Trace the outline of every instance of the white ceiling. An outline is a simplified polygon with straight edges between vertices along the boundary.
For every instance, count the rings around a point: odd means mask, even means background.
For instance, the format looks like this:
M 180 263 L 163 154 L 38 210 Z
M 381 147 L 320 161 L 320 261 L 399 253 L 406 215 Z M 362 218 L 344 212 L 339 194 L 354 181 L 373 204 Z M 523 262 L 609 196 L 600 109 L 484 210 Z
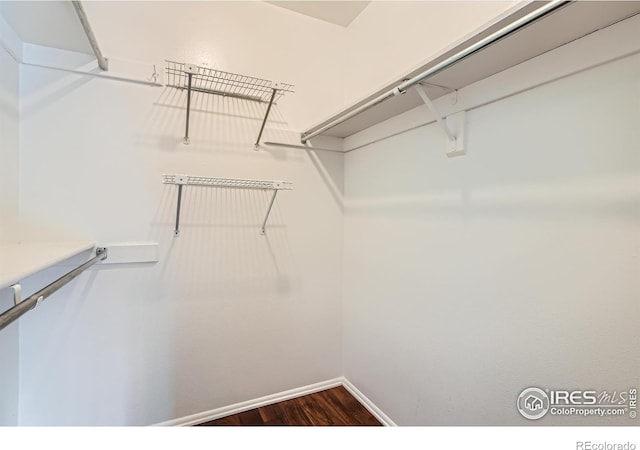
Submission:
M 92 49 L 73 6 L 70 1 L 0 1 L 0 14 L 19 36 L 23 42 L 84 53 L 93 54 Z
M 301 14 L 305 15 L 338 25 L 346 27 L 367 7 L 370 1 L 334 1 L 326 0 L 324 1 L 267 1 L 267 3 L 294 11 Z

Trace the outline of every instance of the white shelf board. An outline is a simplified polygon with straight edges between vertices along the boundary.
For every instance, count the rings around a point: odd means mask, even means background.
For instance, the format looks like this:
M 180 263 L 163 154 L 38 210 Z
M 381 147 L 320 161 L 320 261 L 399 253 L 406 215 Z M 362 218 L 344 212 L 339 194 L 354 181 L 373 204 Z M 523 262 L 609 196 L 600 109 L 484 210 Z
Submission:
M 74 242 L 35 242 L 0 245 L 0 289 L 3 289 L 11 285 L 19 282 L 27 277 L 47 268 L 51 267 L 67 259 L 78 255 L 94 248 L 95 243 L 86 241 L 76 241 Z
M 455 64 L 428 78 L 425 82 L 458 90 L 536 57 L 589 34 L 640 13 L 640 1 L 588 1 L 570 3 L 497 41 L 477 51 Z M 444 51 L 438 56 L 407 72 L 402 76 L 388 83 L 368 96 L 308 129 L 305 134 L 314 131 L 399 85 L 404 81 L 426 70 L 528 13 L 537 7 L 536 2 L 531 3 L 478 31 L 472 36 Z M 404 94 L 393 97 L 325 131 L 322 135 L 340 138 L 345 138 L 419 106 L 423 104 L 418 94 L 411 89 Z M 436 87 L 427 86 L 429 97 L 434 100 L 448 93 Z

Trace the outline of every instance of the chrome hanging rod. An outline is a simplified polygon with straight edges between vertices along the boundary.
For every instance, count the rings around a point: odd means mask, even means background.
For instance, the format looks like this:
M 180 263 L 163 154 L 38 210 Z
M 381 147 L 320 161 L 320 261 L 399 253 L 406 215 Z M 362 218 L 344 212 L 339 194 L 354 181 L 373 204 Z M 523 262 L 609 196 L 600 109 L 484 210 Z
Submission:
M 70 282 L 91 266 L 98 262 L 106 259 L 108 255 L 108 249 L 100 247 L 96 249 L 96 256 L 53 282 L 25 300 L 19 298 L 20 289 L 19 285 L 15 285 L 14 290 L 15 294 L 14 299 L 15 305 L 11 308 L 0 315 L 0 330 L 1 330 L 41 303 L 45 299 Z
M 382 94 L 350 111 L 341 113 L 328 120 L 326 123 L 315 130 L 302 133 L 300 142 L 305 143 L 309 140 L 386 100 L 397 95 L 404 94 L 407 89 L 419 83 L 454 64 L 480 49 L 493 43 L 520 28 L 532 22 L 546 14 L 560 7 L 570 3 L 570 1 L 553 0 L 495 32 L 449 57 L 439 63 L 415 76 L 403 82 L 394 88 Z
M 108 61 L 103 55 L 100 49 L 96 38 L 94 34 L 90 24 L 87 16 L 82 5 L 81 1 L 77 0 L 72 0 L 72 3 L 83 28 L 98 62 L 99 68 L 107 72 L 108 68 Z

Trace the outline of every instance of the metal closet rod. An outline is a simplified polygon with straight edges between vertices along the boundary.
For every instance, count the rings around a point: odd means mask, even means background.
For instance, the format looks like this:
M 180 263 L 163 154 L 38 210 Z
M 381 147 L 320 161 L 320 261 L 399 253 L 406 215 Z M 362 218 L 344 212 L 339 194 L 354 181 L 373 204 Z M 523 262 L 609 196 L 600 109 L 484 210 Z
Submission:
M 21 301 L 15 298 L 16 305 L 11 308 L 0 315 L 0 330 L 1 330 L 40 304 L 43 300 L 51 295 L 74 279 L 87 269 L 96 263 L 107 258 L 109 249 L 100 247 L 96 249 L 96 256 L 75 269 L 69 272 L 34 294 L 25 300 Z
M 96 38 L 94 34 L 88 18 L 86 14 L 82 5 L 81 1 L 77 0 L 71 0 L 83 28 L 98 62 L 99 68 L 107 72 L 108 68 L 108 61 L 103 55 L 100 49 Z
M 417 84 L 456 63 L 478 50 L 497 41 L 512 32 L 530 23 L 555 9 L 570 3 L 570 1 L 555 0 L 547 3 L 541 7 L 460 51 L 446 59 L 386 92 L 356 108 L 337 117 L 315 131 L 302 133 L 301 142 L 305 143 L 310 139 L 344 122 L 366 110 L 394 96 L 404 93 L 409 88 Z

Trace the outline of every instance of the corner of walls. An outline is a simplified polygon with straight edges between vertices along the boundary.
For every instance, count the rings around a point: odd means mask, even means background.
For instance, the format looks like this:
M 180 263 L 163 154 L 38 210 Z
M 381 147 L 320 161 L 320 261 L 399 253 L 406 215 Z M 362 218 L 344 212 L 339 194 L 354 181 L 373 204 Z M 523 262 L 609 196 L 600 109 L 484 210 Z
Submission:
M 15 61 L 18 62 L 22 61 L 23 53 L 23 42 L 13 29 L 4 19 L 0 14 L 0 47 L 4 48 Z
M 0 244 L 14 242 L 18 235 L 19 193 L 19 78 L 19 63 L 22 57 L 22 41 L 0 15 L 0 66 L 4 68 L 0 73 L 0 101 L 4 107 L 0 111 L 0 181 Z M 0 331 L 0 404 L 0 426 L 15 426 L 19 424 L 19 324 L 15 323 Z M 1 289 L 0 294 L 0 312 L 12 307 L 13 299 L 9 289 Z
M 15 32 L 0 15 L 0 59 L 3 69 L 0 75 L 0 100 L 5 107 L 0 114 L 0 149 L 2 156 L 2 164 L 0 170 L 0 244 L 16 241 L 18 233 L 19 180 L 19 107 L 19 64 L 23 57 L 22 42 Z

